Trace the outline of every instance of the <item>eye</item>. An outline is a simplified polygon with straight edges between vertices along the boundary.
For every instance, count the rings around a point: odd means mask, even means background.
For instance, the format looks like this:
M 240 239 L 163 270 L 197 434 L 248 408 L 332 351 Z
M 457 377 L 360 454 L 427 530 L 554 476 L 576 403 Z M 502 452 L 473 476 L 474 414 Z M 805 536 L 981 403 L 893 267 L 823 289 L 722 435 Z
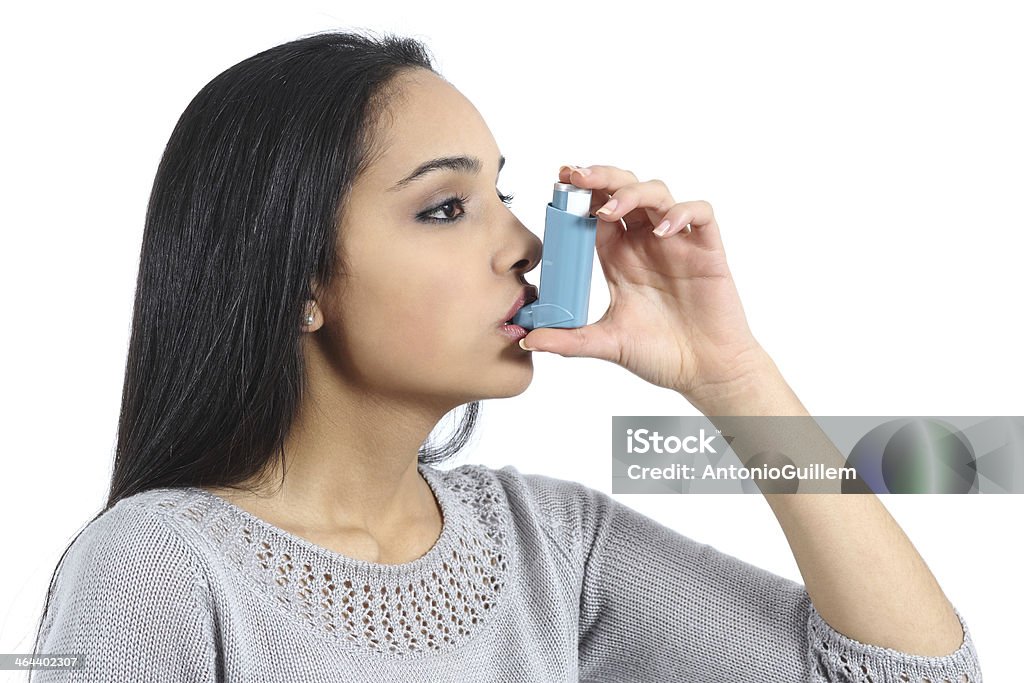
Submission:
M 440 204 L 417 217 L 421 221 L 429 223 L 452 223 L 458 220 L 465 215 L 464 205 L 469 202 L 467 197 L 459 195 L 455 195 L 447 198 Z M 454 217 L 433 217 L 433 214 L 440 212 L 449 213 L 446 208 L 456 206 L 463 207 L 461 213 Z
M 430 223 L 453 223 L 461 219 L 466 213 L 465 207 L 469 202 L 468 197 L 461 195 L 454 195 L 447 198 L 440 204 L 428 211 L 416 217 L 419 221 Z M 510 206 L 515 194 L 504 195 L 499 189 L 496 194 L 506 206 Z M 449 207 L 457 206 L 461 208 L 461 212 L 457 215 L 453 217 L 448 215 L 450 212 Z M 439 212 L 445 213 L 445 217 L 436 217 L 433 215 Z

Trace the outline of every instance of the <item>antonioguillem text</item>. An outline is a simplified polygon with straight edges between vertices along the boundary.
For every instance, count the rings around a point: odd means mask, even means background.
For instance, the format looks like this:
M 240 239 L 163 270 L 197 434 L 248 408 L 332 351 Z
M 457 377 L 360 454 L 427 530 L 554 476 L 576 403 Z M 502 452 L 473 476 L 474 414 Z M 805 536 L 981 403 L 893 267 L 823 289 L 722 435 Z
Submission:
M 811 465 L 802 467 L 788 464 L 781 466 L 762 466 L 750 468 L 733 465 L 715 467 L 709 464 L 702 471 L 699 479 L 758 479 L 767 480 L 790 479 L 808 480 L 823 479 L 857 479 L 856 467 L 837 468 L 817 463 Z M 627 476 L 631 479 L 677 479 L 692 480 L 696 478 L 696 466 L 675 463 L 665 467 L 645 467 L 634 464 L 627 467 Z

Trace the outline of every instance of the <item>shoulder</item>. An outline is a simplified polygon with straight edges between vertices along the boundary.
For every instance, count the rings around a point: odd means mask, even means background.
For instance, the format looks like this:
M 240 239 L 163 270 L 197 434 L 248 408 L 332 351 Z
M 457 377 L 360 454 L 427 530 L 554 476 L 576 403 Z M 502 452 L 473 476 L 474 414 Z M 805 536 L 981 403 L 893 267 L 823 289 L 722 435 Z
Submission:
M 171 516 L 159 511 L 160 494 L 147 492 L 121 500 L 86 524 L 68 548 L 59 566 L 51 598 L 47 599 L 38 643 L 40 652 L 76 652 L 85 655 L 84 676 L 93 681 L 150 680 L 214 680 L 216 633 L 207 574 L 188 535 L 180 531 Z
M 449 481 L 473 481 L 499 492 L 505 500 L 513 518 L 520 525 L 530 523 L 540 526 L 561 545 L 566 544 L 575 547 L 589 547 L 598 533 L 619 505 L 610 495 L 579 482 L 555 477 L 546 474 L 522 472 L 513 465 L 494 468 L 479 464 L 466 464 L 448 471 L 446 475 Z
M 170 514 L 164 513 L 161 503 L 169 489 L 157 489 L 140 493 L 121 500 L 85 525 L 69 546 L 60 569 L 58 581 L 62 592 L 69 594 L 82 589 L 98 593 L 166 592 L 170 590 L 191 597 L 207 585 L 204 563 L 195 543 Z
M 442 473 L 448 488 L 464 491 L 468 489 L 485 490 L 500 490 L 508 499 L 509 504 L 524 506 L 548 514 L 553 514 L 563 521 L 578 519 L 581 515 L 600 514 L 607 508 L 618 504 L 610 495 L 579 482 L 555 477 L 546 474 L 521 472 L 515 465 L 506 465 L 498 469 L 480 464 L 465 464 L 449 470 L 434 470 Z
M 577 481 L 559 478 L 544 474 L 522 472 L 513 465 L 507 465 L 499 469 L 492 470 L 493 475 L 510 495 L 548 515 L 552 515 L 561 522 L 584 522 L 584 518 L 599 514 L 604 514 L 605 510 L 614 504 L 614 500 L 607 494 Z

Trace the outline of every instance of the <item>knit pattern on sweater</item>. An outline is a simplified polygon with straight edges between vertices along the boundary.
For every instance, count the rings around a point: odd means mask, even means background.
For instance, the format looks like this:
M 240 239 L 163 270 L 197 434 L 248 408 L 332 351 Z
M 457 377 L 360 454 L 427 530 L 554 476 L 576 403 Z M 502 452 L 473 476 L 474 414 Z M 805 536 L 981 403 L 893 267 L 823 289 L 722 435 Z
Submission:
M 594 681 L 926 683 L 982 683 L 978 656 L 966 624 L 957 610 L 965 638 L 959 649 L 944 657 L 924 657 L 858 642 L 834 630 L 816 611 L 803 586 L 684 536 L 599 491 L 568 480 L 466 464 L 448 471 L 418 466 L 442 508 L 443 524 L 439 538 L 423 556 L 404 564 L 380 564 L 347 557 L 278 528 L 218 496 L 194 487 L 152 489 L 124 499 L 91 523 L 73 545 L 60 572 L 38 652 L 83 654 L 84 669 L 35 672 L 33 681 Z

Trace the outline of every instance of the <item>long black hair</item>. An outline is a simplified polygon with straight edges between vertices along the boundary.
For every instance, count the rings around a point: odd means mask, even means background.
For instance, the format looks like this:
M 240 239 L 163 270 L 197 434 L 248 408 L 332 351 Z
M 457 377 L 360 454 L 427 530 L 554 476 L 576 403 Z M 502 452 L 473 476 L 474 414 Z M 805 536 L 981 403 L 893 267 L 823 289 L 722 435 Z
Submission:
M 343 260 L 336 252 L 337 232 L 352 184 L 381 151 L 372 133 L 391 100 L 402 95 L 392 79 L 406 68 L 435 71 L 428 48 L 414 39 L 387 34 L 330 31 L 313 34 L 260 52 L 223 71 L 199 91 L 180 116 L 160 160 L 146 212 L 113 470 L 106 505 L 78 533 L 123 498 L 156 487 L 212 486 L 238 488 L 251 477 L 261 475 L 276 456 L 284 466 L 284 441 L 305 389 L 301 334 L 306 303 L 343 274 Z M 464 405 L 464 417 L 451 439 L 439 449 L 428 438 L 419 450 L 418 462 L 433 464 L 449 459 L 464 448 L 477 423 L 479 400 Z M 56 578 L 74 538 L 62 555 L 50 581 L 35 643 L 37 649 Z

